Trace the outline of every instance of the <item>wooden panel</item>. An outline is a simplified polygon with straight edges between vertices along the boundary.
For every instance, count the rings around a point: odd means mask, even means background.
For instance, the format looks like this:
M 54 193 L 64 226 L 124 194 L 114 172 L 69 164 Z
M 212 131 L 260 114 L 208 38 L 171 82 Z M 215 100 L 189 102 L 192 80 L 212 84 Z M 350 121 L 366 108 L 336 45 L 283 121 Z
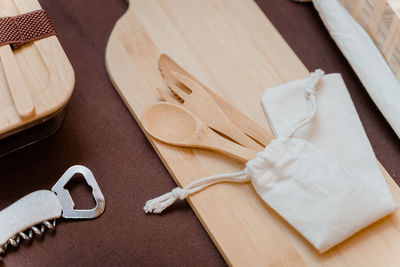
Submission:
M 253 0 L 203 0 L 131 0 L 129 9 L 117 23 L 111 35 L 106 52 L 106 65 L 112 82 L 137 121 L 142 126 L 139 119 L 147 106 L 160 100 L 156 87 L 165 88 L 157 66 L 158 58 L 163 53 L 167 54 L 207 86 L 226 99 L 247 115 L 262 125 L 268 125 L 260 100 L 266 88 L 308 76 L 308 71 L 258 7 Z M 397 266 L 400 259 L 400 236 L 399 211 L 367 228 L 331 250 L 321 255 L 303 238 L 260 199 L 250 184 L 234 184 L 226 183 L 214 186 L 190 197 L 189 202 L 221 253 L 229 264 L 240 266 L 322 266 L 376 266 L 382 264 L 386 266 Z M 198 149 L 176 148 L 156 141 L 147 136 L 178 185 L 183 186 L 195 179 L 214 174 L 240 170 L 245 166 L 220 154 Z M 387 173 L 382 170 L 396 199 L 400 204 L 400 190 Z M 154 192 L 153 197 L 166 192 Z
M 13 52 L 17 66 L 20 70 L 28 88 L 28 97 L 30 97 L 34 106 L 34 113 L 30 116 L 26 117 L 20 116 L 16 108 L 15 101 L 11 95 L 9 85 L 5 74 L 3 62 L 0 65 L 0 136 L 3 136 L 18 129 L 27 124 L 50 115 L 61 109 L 68 101 L 73 91 L 75 80 L 73 69 L 56 36 L 51 36 L 23 46 Z M 2 15 L 9 15 L 20 14 L 36 10 L 42 8 L 37 0 L 1 0 L 0 7 Z

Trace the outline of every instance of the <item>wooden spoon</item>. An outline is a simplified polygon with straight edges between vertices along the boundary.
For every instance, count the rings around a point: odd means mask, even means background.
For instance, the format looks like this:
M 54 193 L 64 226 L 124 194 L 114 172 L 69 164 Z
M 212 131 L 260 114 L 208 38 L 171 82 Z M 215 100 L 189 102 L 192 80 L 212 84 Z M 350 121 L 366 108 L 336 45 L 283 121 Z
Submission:
M 262 144 L 264 147 L 268 145 L 274 137 L 270 131 L 253 121 L 226 100 L 208 88 L 174 61 L 166 54 L 162 54 L 159 59 L 158 65 L 164 80 L 169 87 L 178 87 L 182 82 L 173 74 L 174 72 L 184 76 L 197 86 L 189 88 L 192 90 L 203 91 L 211 97 L 232 123 L 244 133 L 255 140 Z M 169 95 L 163 91 L 159 90 L 159 92 L 164 99 L 166 101 L 174 103 L 175 96 L 169 97 Z
M 215 150 L 226 154 L 230 156 L 243 161 L 247 161 L 255 158 L 257 152 L 253 150 L 244 147 L 228 140 L 222 137 L 213 131 L 190 112 L 182 107 L 171 103 L 162 102 L 153 105 L 145 110 L 142 116 L 142 124 L 144 128 L 150 135 L 159 140 L 166 143 L 178 146 L 205 148 Z

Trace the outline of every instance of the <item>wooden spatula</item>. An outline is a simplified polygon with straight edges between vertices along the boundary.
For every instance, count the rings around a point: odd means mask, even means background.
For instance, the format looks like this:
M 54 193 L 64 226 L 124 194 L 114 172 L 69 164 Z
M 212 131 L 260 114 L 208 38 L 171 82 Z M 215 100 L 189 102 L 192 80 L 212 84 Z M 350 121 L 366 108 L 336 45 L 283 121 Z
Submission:
M 244 133 L 252 138 L 264 146 L 268 145 L 271 140 L 275 138 L 273 134 L 268 130 L 256 123 L 224 99 L 205 86 L 197 80 L 190 74 L 181 67 L 168 56 L 164 54 L 161 55 L 158 63 L 160 71 L 168 85 L 172 87 L 178 87 L 181 82 L 172 72 L 178 73 L 182 77 L 186 77 L 186 80 L 190 79 L 195 86 L 190 88 L 192 90 L 202 91 L 210 96 L 229 119 L 232 123 Z M 174 103 L 172 96 L 160 90 L 159 92 L 165 100 Z

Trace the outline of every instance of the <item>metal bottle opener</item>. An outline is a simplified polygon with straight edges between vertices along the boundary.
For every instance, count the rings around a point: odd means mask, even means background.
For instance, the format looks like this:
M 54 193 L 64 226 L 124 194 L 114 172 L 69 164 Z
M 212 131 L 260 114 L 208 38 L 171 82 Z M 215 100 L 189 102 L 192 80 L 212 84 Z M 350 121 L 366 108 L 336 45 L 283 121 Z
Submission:
M 54 230 L 56 225 L 56 219 L 61 217 L 69 219 L 92 219 L 101 215 L 105 208 L 105 199 L 92 173 L 87 167 L 76 165 L 69 168 L 58 181 L 51 190 L 42 190 L 34 192 L 24 197 L 0 212 L 0 254 L 5 254 L 7 249 L 11 245 L 17 248 L 23 240 L 30 241 L 36 236 L 42 236 L 48 230 Z M 68 191 L 63 187 L 77 174 L 81 174 L 85 179 L 88 185 L 92 187 L 92 193 L 96 203 L 95 208 L 88 210 L 80 210 L 74 209 L 74 203 Z

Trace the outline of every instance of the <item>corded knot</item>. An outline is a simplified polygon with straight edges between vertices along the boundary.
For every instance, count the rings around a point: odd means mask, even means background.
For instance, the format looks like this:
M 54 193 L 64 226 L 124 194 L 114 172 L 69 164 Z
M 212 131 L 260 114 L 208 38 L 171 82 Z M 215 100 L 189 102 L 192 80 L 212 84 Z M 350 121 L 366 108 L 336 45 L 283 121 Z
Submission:
M 222 182 L 246 182 L 250 180 L 250 178 L 247 170 L 239 171 L 239 172 L 223 174 L 209 176 L 193 181 L 187 185 L 183 188 L 178 187 L 167 193 L 151 200 L 147 201 L 144 207 L 144 211 L 147 213 L 160 213 L 175 202 L 177 199 L 184 200 L 190 195 L 202 190 L 214 184 Z
M 188 195 L 188 192 L 184 189 L 177 187 L 170 192 L 153 199 L 150 200 L 146 202 L 144 209 L 146 213 L 160 213 L 175 202 L 178 199 L 184 200 Z
M 179 187 L 176 188 L 171 191 L 172 196 L 176 198 L 177 199 L 183 200 L 187 198 L 188 194 L 186 190 Z
M 309 79 L 307 86 L 305 90 L 305 95 L 306 99 L 309 99 L 310 96 L 316 94 L 316 87 L 320 79 L 324 74 L 324 71 L 320 69 L 318 69 L 316 70 L 310 74 Z
M 304 96 L 308 101 L 308 111 L 306 115 L 293 126 L 293 128 L 284 136 L 288 137 L 292 136 L 297 130 L 310 122 L 316 114 L 317 108 L 316 95 L 315 97 L 316 91 L 316 87 L 320 79 L 324 74 L 324 70 L 318 69 L 311 73 L 310 74 L 308 82 L 308 83 L 304 92 Z

